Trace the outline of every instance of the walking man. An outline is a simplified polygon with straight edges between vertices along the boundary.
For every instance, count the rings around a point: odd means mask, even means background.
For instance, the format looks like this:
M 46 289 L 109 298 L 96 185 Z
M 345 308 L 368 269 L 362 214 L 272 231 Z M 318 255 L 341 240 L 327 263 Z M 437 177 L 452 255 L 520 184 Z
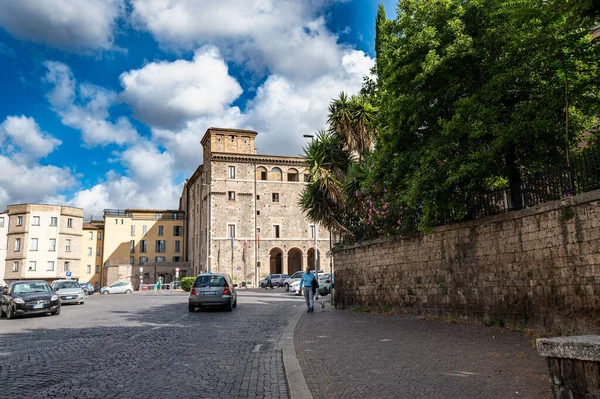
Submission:
M 307 313 L 311 313 L 314 312 L 314 292 L 313 287 L 316 288 L 317 284 L 316 278 L 314 274 L 310 272 L 308 265 L 305 272 L 302 275 L 300 283 L 300 288 L 303 291 L 307 307 Z

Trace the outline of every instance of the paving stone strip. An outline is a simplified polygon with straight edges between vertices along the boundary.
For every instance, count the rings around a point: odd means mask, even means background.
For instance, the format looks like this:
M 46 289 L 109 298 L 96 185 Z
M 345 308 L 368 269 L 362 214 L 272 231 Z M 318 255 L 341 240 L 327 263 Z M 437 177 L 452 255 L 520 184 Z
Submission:
M 503 328 L 422 320 L 414 317 L 389 316 L 360 313 L 349 310 L 337 310 L 327 305 L 326 310 L 302 315 L 296 327 L 294 341 L 297 354 L 307 384 L 314 399 L 357 398 L 412 398 L 503 399 L 512 398 L 543 399 L 551 397 L 546 365 L 524 333 Z

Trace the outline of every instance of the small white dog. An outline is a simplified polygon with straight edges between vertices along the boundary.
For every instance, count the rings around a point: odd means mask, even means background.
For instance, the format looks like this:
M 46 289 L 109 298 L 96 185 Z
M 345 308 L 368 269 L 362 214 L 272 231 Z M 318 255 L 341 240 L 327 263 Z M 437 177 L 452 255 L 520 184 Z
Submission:
M 325 311 L 326 309 L 326 307 L 325 302 L 320 302 L 320 305 L 321 311 Z

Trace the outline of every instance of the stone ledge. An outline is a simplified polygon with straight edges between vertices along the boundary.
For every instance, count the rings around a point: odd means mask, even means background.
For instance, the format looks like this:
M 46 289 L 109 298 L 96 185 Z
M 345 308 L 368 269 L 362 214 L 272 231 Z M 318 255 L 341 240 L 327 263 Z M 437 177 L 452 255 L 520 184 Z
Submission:
M 578 336 L 549 338 L 537 339 L 536 344 L 538 352 L 541 356 L 568 359 L 574 359 L 600 362 L 600 336 L 596 335 L 587 335 L 585 336 Z

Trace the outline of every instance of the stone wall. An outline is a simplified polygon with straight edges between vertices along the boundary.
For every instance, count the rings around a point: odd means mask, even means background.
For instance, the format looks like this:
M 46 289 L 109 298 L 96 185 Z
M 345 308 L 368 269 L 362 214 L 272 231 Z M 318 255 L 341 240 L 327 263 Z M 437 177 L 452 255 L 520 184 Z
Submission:
M 600 190 L 528 209 L 437 228 L 432 233 L 425 235 L 418 234 L 394 239 L 383 239 L 335 249 L 336 288 L 336 306 L 358 305 L 391 308 L 406 314 L 428 315 L 504 323 L 514 322 L 564 332 L 597 333 L 600 329 Z

